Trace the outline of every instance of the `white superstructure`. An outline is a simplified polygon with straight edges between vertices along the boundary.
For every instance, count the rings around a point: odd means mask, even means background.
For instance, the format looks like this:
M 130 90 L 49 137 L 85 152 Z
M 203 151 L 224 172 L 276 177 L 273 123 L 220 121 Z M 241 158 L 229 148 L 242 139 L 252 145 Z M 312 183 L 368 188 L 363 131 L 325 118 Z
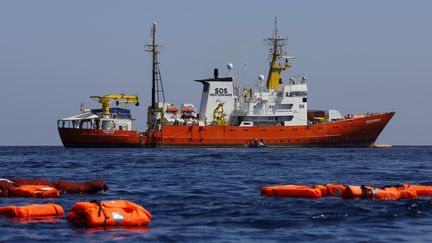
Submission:
M 255 125 L 258 126 L 278 125 L 282 126 L 299 125 L 307 125 L 307 90 L 306 79 L 302 77 L 300 81 L 293 77 L 290 79 L 289 83 L 279 90 L 269 90 L 254 92 L 250 89 L 244 89 L 236 100 L 235 105 L 235 109 L 230 118 L 230 125 L 251 126 Z

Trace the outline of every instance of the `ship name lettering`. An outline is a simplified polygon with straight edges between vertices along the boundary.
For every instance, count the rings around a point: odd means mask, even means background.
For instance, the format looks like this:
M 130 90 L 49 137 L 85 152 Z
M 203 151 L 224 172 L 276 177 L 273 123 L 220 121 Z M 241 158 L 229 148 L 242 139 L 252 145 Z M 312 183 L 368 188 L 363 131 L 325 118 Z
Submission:
M 211 93 L 210 96 L 232 96 L 232 94 L 231 93 L 225 94 L 219 94 Z
M 228 88 L 216 88 L 214 89 L 215 93 L 210 94 L 210 96 L 232 96 L 232 94 L 230 93 L 228 93 Z
M 381 119 L 374 119 L 370 120 L 367 120 L 366 123 L 373 123 L 381 121 Z

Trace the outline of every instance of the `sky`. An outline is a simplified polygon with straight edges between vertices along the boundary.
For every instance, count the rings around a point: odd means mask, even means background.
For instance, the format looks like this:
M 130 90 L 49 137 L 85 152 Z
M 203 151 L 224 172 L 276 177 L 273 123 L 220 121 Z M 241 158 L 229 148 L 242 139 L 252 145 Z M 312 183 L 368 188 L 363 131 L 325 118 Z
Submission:
M 106 0 L 78 1 L 31 1 L 0 1 L 0 92 L 2 112 L 0 123 L 0 145 L 61 145 L 56 126 L 57 119 L 78 114 L 81 102 L 88 108 L 99 108 L 99 104 L 88 97 L 113 93 L 139 94 L 142 106 L 130 108 L 136 119 L 134 129 L 145 130 L 146 108 L 151 98 L 151 57 L 144 49 L 144 45 L 150 42 L 150 28 L 154 21 L 158 27 L 157 40 L 164 47 L 159 59 L 166 100 L 173 104 L 192 103 L 199 107 L 202 86 L 192 80 L 210 77 L 213 73 L 213 68 L 218 67 L 221 75 L 226 74 L 226 63 L 233 63 L 235 82 L 239 85 L 256 86 L 258 75 L 268 73 L 268 48 L 262 40 L 272 34 L 274 18 L 278 18 L 279 34 L 288 37 L 287 53 L 296 57 L 288 75 L 302 75 L 308 78 L 308 103 L 310 109 L 335 109 L 345 114 L 392 111 L 397 113 L 380 136 L 377 142 L 399 145 L 431 145 L 432 99 L 431 59 L 432 55 L 432 1 L 367 0 L 361 1 L 239 1 L 222 0 L 216 1 L 112 1 Z

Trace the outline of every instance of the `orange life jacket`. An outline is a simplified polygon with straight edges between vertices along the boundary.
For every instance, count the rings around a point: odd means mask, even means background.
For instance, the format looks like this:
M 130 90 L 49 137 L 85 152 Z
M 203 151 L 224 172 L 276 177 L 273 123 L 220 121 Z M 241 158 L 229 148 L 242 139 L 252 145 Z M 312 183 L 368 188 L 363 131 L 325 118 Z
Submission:
M 363 199 L 384 200 L 395 200 L 402 199 L 402 194 L 400 191 L 396 190 L 386 190 L 370 186 L 347 186 L 347 188 L 342 195 L 342 198 L 347 199 Z
M 60 216 L 64 215 L 64 211 L 62 207 L 60 205 L 48 203 L 49 204 L 34 204 L 23 206 L 8 206 L 0 207 L 0 215 L 11 217 L 37 217 L 56 216 Z
M 311 186 L 297 185 L 281 185 L 277 186 L 273 186 L 263 187 L 261 189 L 261 194 L 268 196 L 293 197 L 317 198 L 321 198 L 321 192 L 320 188 L 310 187 Z
M 107 226 L 145 226 L 150 222 L 152 217 L 150 212 L 149 212 L 141 206 L 126 200 L 117 200 L 113 201 L 105 201 L 79 202 L 74 205 L 67 217 L 68 221 L 84 225 L 88 227 Z
M 402 184 L 403 188 L 407 189 L 411 189 L 417 192 L 417 196 L 432 196 L 432 186 L 415 185 L 413 184 Z
M 321 197 L 323 197 L 327 196 L 328 192 L 328 188 L 324 185 L 317 185 L 309 187 L 312 188 L 319 189 L 321 193 Z
M 346 190 L 346 186 L 345 185 L 335 184 L 327 184 L 326 186 L 328 189 L 328 196 L 335 197 L 341 197 L 343 192 Z
M 418 195 L 418 194 L 415 190 L 411 188 L 399 187 L 384 187 L 383 189 L 387 191 L 396 191 L 400 193 L 401 194 L 401 198 L 399 199 L 416 199 Z
M 42 185 L 21 185 L 23 186 L 16 187 L 12 190 L 11 194 L 16 197 L 25 197 L 44 198 L 49 198 L 58 197 L 61 193 L 56 189 L 54 187 Z
M 328 197 L 341 197 L 341 196 L 344 190 L 345 192 L 346 186 L 338 184 L 329 184 L 325 185 L 316 185 L 312 188 L 315 188 L 320 189 L 321 193 L 322 198 L 323 197 L 327 196 Z

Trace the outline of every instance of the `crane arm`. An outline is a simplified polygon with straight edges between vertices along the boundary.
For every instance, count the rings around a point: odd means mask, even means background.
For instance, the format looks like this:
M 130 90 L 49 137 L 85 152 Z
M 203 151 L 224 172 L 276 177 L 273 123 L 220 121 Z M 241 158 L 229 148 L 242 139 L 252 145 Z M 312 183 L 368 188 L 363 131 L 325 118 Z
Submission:
M 101 96 L 90 96 L 90 98 L 91 98 L 98 102 L 102 104 L 102 114 L 105 115 L 109 115 L 110 111 L 109 111 L 111 103 L 116 102 L 117 104 L 121 103 L 125 103 L 127 107 L 128 102 L 129 103 L 133 103 L 138 106 L 139 104 L 139 97 L 136 95 L 115 94 L 114 94 L 107 94 L 109 95 Z

